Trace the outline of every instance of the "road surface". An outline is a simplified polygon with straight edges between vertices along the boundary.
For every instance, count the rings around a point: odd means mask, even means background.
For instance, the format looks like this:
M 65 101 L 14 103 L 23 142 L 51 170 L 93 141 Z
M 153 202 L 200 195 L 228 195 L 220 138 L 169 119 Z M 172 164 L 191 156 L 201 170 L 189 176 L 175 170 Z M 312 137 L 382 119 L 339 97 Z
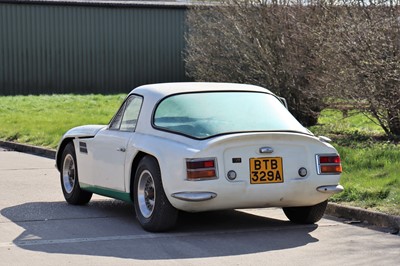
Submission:
M 0 265 L 186 265 L 372 265 L 398 265 L 400 261 L 400 237 L 386 232 L 369 229 L 364 226 L 348 224 L 331 217 L 325 217 L 315 225 L 296 225 L 289 222 L 280 209 L 254 209 L 195 214 L 185 214 L 180 217 L 178 227 L 172 232 L 157 234 L 149 233 L 142 230 L 135 218 L 132 205 L 95 195 L 88 206 L 70 206 L 63 200 L 58 173 L 52 160 L 22 153 L 0 150 Z

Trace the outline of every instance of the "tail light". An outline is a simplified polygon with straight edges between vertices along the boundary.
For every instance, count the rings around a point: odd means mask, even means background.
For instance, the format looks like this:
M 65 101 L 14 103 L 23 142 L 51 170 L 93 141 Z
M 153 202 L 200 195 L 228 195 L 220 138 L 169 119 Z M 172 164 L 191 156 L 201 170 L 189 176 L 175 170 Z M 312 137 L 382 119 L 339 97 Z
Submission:
M 199 180 L 203 180 L 216 179 L 217 177 L 217 169 L 216 158 L 202 158 L 198 159 L 186 159 L 187 176 L 187 180 L 191 180 L 194 181 Z
M 317 165 L 317 173 L 321 175 L 330 174 L 340 174 L 342 171 L 341 160 L 339 155 L 335 154 L 324 154 L 322 155 L 316 155 Z

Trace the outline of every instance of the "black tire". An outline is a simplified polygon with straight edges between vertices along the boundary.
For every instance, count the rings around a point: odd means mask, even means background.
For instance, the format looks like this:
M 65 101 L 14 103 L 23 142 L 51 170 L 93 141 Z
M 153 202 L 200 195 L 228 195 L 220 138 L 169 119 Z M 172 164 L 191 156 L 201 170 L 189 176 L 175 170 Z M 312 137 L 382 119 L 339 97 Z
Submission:
M 327 200 L 325 201 L 320 203 L 312 206 L 300 207 L 289 207 L 283 208 L 283 210 L 288 219 L 292 222 L 300 224 L 312 224 L 319 221 L 323 216 L 325 212 L 327 205 Z
M 142 227 L 147 231 L 154 232 L 159 232 L 172 229 L 176 224 L 178 216 L 178 210 L 173 207 L 167 198 L 163 188 L 160 169 L 157 160 L 153 157 L 149 156 L 145 156 L 139 163 L 134 180 L 134 189 L 133 193 L 134 197 L 134 205 L 137 218 Z
M 75 205 L 83 205 L 88 203 L 92 197 L 92 193 L 81 189 L 79 183 L 77 167 L 77 163 L 74 145 L 72 142 L 67 144 L 62 153 L 61 162 L 61 166 L 60 177 L 61 185 L 65 200 L 69 203 Z

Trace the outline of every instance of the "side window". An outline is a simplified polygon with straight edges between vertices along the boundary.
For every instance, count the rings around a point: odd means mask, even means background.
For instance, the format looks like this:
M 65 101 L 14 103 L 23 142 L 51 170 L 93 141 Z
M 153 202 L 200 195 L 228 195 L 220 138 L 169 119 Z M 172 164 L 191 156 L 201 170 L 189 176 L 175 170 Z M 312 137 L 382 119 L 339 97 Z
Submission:
M 121 123 L 123 114 L 125 110 L 126 102 L 124 102 L 124 103 L 118 111 L 118 112 L 115 116 L 111 122 L 109 129 L 114 130 L 119 130 Z
M 121 123 L 120 128 L 120 130 L 125 131 L 134 131 L 136 127 L 137 121 L 141 107 L 142 103 L 142 98 L 138 96 L 133 95 L 126 101 L 125 105 L 125 109 L 123 114 Z

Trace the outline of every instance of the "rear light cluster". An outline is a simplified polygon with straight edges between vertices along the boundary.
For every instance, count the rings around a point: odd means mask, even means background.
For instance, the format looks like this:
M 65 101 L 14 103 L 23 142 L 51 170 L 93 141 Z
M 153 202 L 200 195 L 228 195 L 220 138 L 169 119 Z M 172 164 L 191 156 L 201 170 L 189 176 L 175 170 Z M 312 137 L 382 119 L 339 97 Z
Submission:
M 317 170 L 318 174 L 340 174 L 342 171 L 341 160 L 339 155 L 335 154 L 326 154 L 322 155 L 316 155 L 317 163 Z
M 204 180 L 215 179 L 217 178 L 217 174 L 216 159 L 214 158 L 203 158 L 199 159 L 186 159 L 187 176 L 187 180 Z

